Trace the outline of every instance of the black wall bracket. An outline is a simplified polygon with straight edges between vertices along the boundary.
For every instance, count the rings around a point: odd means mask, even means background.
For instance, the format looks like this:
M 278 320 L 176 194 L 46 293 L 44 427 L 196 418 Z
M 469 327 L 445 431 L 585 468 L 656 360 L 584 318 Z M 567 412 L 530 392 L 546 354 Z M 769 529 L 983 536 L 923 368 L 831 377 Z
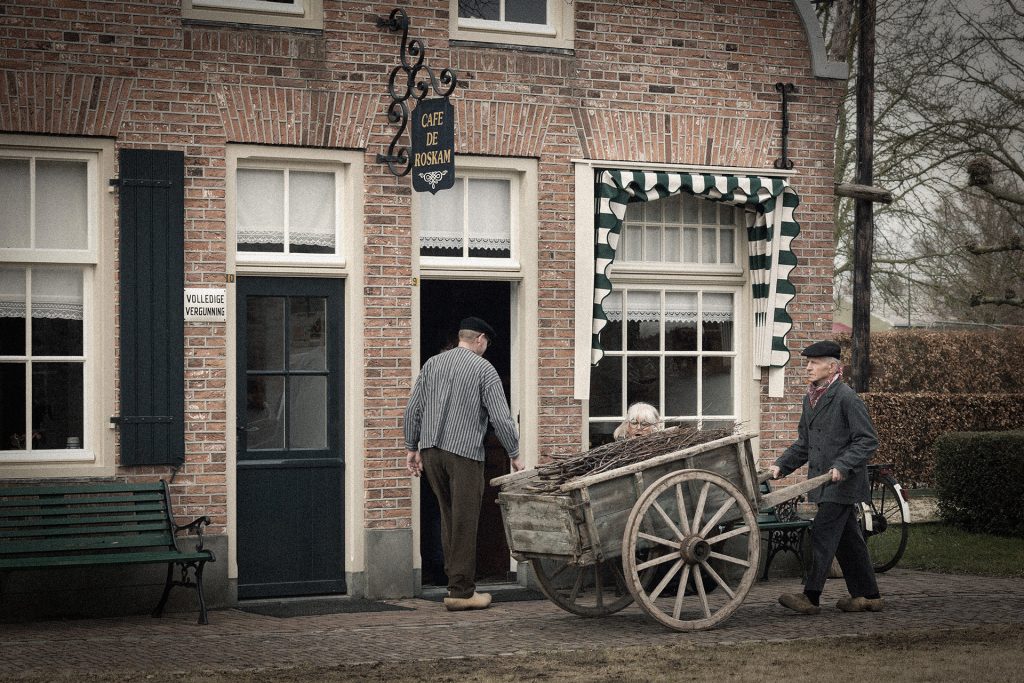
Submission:
M 774 162 L 775 169 L 792 169 L 794 165 L 792 160 L 787 157 L 788 149 L 789 120 L 788 113 L 788 96 L 796 91 L 793 83 L 784 83 L 780 82 L 775 84 L 775 90 L 781 94 L 782 127 L 781 130 L 782 139 L 781 146 L 781 157 Z
M 385 163 L 392 174 L 399 178 L 409 173 L 412 166 L 412 159 L 408 147 L 402 142 L 410 117 L 409 99 L 422 100 L 432 91 L 439 97 L 447 99 L 458 85 L 456 73 L 449 68 L 444 68 L 436 76 L 432 69 L 424 64 L 425 52 L 423 44 L 420 40 L 408 37 L 409 19 L 404 9 L 396 8 L 390 14 L 388 18 L 378 17 L 377 26 L 393 32 L 401 31 L 400 62 L 390 73 L 388 84 L 388 92 L 392 100 L 388 107 L 388 121 L 399 126 L 389 146 L 387 154 L 377 154 L 377 163 Z M 425 74 L 430 80 L 421 78 L 421 73 Z

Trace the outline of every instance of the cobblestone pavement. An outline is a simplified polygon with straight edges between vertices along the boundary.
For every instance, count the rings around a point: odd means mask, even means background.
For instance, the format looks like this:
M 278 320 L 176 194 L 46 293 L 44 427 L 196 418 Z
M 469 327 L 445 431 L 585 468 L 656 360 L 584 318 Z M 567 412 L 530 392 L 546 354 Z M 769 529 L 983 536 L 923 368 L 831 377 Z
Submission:
M 737 611 L 718 629 L 682 634 L 662 628 L 634 606 L 616 615 L 588 620 L 566 613 L 547 601 L 502 602 L 480 612 L 447 613 L 439 603 L 417 599 L 389 601 L 412 610 L 310 616 L 283 619 L 230 610 L 212 611 L 209 626 L 195 624 L 195 613 L 178 613 L 157 620 L 144 616 L 109 619 L 52 621 L 0 625 L 0 676 L 74 671 L 118 673 L 252 670 L 309 665 L 327 666 L 377 661 L 394 661 L 673 643 L 717 644 L 968 626 L 981 624 L 1024 623 L 1024 580 L 945 575 L 897 569 L 878 576 L 887 609 L 881 613 L 844 614 L 830 607 L 844 594 L 842 581 L 830 581 L 823 596 L 823 614 L 810 617 L 792 614 L 776 603 L 778 593 L 799 590 L 797 579 L 776 579 L 756 584 Z

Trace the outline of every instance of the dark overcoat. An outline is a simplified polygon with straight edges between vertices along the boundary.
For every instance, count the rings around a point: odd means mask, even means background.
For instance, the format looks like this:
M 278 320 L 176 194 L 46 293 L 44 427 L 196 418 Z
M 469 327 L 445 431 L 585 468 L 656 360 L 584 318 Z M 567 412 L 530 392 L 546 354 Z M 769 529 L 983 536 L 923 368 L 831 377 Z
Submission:
M 877 436 L 864 402 L 850 386 L 838 380 L 833 383 L 812 408 L 808 397 L 804 396 L 802 413 L 798 428 L 798 439 L 774 462 L 780 469 L 780 475 L 786 475 L 808 463 L 808 479 L 823 474 L 835 467 L 842 473 L 844 480 L 815 489 L 807 495 L 811 502 L 829 502 L 851 504 L 868 501 L 870 496 L 867 465 L 879 445 Z

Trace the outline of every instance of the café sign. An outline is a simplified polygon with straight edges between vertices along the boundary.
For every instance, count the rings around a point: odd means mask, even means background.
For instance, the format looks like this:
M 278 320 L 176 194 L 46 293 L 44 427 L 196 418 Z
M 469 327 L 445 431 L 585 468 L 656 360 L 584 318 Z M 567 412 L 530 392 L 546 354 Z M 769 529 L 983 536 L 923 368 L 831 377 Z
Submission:
M 421 100 L 413 113 L 411 137 L 412 145 L 412 170 L 414 190 L 420 192 L 428 191 L 432 193 L 453 187 L 455 178 L 454 155 L 454 109 L 448 98 L 432 98 Z

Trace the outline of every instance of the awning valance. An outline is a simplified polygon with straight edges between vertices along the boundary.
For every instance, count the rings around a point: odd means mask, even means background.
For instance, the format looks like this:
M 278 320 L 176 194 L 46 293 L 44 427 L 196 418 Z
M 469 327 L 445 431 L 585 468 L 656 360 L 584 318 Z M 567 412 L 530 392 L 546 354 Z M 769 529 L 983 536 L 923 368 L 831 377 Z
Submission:
M 790 248 L 791 240 L 799 234 L 799 227 L 792 215 L 800 200 L 786 179 L 774 177 L 610 170 L 598 170 L 596 180 L 596 210 L 595 265 L 591 362 L 596 365 L 603 356 L 599 334 L 609 321 L 602 304 L 613 288 L 607 270 L 614 260 L 626 207 L 631 202 L 656 200 L 684 192 L 703 198 L 744 208 L 754 312 L 754 366 L 770 368 L 769 394 L 780 397 L 783 391 L 782 372 L 790 357 L 785 338 L 793 323 L 785 308 L 795 295 L 795 290 L 788 278 L 797 261 Z

